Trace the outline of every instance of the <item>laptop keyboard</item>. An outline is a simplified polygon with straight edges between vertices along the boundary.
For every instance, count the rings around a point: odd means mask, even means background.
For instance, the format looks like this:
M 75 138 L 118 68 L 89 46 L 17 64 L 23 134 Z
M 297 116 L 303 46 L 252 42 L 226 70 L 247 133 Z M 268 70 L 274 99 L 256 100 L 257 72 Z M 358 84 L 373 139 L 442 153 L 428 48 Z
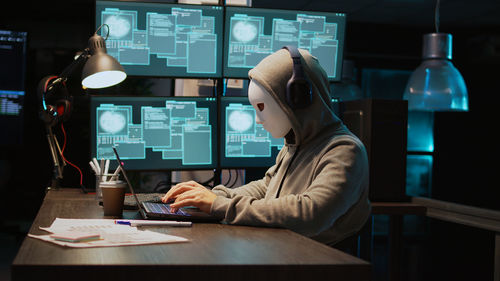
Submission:
M 149 202 L 144 202 L 143 205 L 148 213 L 170 214 L 185 216 L 189 216 L 191 215 L 185 212 L 181 209 L 177 210 L 175 213 L 171 212 L 170 206 L 166 204 Z

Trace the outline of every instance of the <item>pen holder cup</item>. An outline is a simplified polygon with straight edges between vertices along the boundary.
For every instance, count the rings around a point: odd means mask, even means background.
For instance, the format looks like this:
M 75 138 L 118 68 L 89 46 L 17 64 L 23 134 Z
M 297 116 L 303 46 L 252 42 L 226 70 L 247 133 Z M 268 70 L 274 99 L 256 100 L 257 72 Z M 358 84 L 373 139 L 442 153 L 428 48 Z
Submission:
M 112 179 L 113 175 L 114 174 L 96 174 L 95 177 L 96 198 L 96 200 L 101 201 L 102 199 L 102 192 L 100 184 L 103 182 L 106 182 L 109 178 L 112 182 L 112 180 L 118 180 L 115 178 L 116 179 Z
M 100 186 L 102 193 L 104 216 L 122 216 L 126 186 L 125 182 L 121 181 L 108 181 L 106 182 L 100 182 Z

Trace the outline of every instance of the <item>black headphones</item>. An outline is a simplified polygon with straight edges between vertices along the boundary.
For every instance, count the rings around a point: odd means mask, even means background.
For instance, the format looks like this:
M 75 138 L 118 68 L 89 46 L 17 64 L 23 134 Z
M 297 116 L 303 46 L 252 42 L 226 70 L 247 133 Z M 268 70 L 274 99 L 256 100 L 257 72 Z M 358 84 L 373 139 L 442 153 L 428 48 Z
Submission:
M 55 81 L 59 78 L 56 76 L 47 76 L 42 79 L 39 84 L 37 90 L 40 102 L 40 118 L 48 125 L 52 126 L 61 121 L 65 121 L 68 119 L 71 112 L 71 102 L 68 97 L 67 89 L 63 82 Z
M 289 45 L 282 48 L 285 49 L 290 53 L 293 63 L 293 72 L 291 78 L 288 80 L 286 88 L 286 100 L 289 106 L 293 109 L 299 109 L 304 108 L 308 106 L 312 103 L 312 89 L 310 83 L 304 74 L 304 71 L 301 62 L 301 55 L 297 47 Z

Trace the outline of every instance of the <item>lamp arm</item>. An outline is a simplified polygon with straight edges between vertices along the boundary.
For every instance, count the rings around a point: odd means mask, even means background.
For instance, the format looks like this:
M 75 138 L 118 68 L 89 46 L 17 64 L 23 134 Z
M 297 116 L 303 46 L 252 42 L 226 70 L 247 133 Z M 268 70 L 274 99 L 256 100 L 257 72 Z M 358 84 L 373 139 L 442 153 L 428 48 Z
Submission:
M 56 139 L 54 134 L 53 133 L 52 128 L 50 125 L 46 125 L 47 137 L 52 158 L 54 167 L 54 171 L 53 180 L 59 180 L 63 178 L 63 169 L 65 165 L 65 163 L 61 164 L 60 157 L 59 155 L 61 155 L 59 146 Z M 54 189 L 57 186 L 53 186 Z
M 53 84 L 57 83 L 64 82 L 68 79 L 77 66 L 83 63 L 83 64 L 88 60 L 92 53 L 90 47 L 86 47 L 83 51 L 73 62 L 64 69 L 58 77 L 53 83 Z M 108 33 L 105 40 L 108 38 L 109 32 L 109 27 L 107 24 L 103 24 L 95 31 L 94 36 L 95 36 L 101 37 L 96 33 L 105 25 L 108 29 Z
M 76 68 L 78 66 L 85 63 L 88 59 L 90 56 L 90 52 L 89 48 L 86 48 L 76 59 L 72 61 L 72 63 L 67 66 L 61 73 L 58 77 L 58 78 L 53 81 L 49 87 L 49 89 L 55 85 L 59 83 L 64 82 L 68 79 Z

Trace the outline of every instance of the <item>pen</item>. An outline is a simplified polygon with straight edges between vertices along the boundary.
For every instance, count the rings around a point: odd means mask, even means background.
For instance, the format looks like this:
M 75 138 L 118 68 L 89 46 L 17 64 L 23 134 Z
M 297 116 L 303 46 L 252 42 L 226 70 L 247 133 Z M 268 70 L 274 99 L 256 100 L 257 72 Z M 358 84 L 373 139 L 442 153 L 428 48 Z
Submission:
M 158 221 L 138 220 L 115 220 L 115 224 L 128 225 L 129 225 L 133 227 L 140 226 L 192 226 L 192 222 L 186 221 Z

